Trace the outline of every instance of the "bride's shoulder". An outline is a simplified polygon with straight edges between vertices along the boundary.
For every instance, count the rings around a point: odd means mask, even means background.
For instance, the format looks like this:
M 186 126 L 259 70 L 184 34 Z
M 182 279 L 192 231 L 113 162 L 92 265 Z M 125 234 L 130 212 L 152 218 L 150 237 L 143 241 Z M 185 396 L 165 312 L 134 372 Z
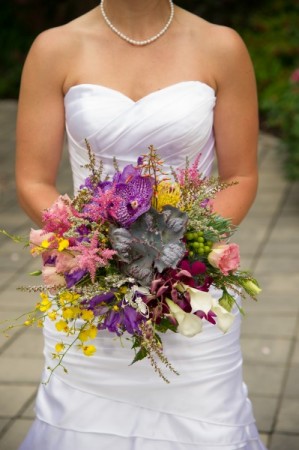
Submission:
M 74 56 L 74 54 L 78 49 L 84 38 L 93 28 L 95 11 L 93 10 L 63 25 L 48 29 L 40 33 L 34 40 L 30 49 L 29 55 L 32 53 L 38 57 L 47 59 L 58 58 L 58 60 L 62 59 L 66 61 Z
M 243 40 L 237 31 L 227 26 L 215 24 L 195 14 L 182 9 L 181 8 L 182 17 L 182 21 L 184 21 L 186 26 L 190 31 L 190 35 L 192 35 L 193 42 L 203 51 L 211 56 L 211 58 L 230 58 L 230 55 L 233 59 L 237 56 L 247 51 L 246 46 Z

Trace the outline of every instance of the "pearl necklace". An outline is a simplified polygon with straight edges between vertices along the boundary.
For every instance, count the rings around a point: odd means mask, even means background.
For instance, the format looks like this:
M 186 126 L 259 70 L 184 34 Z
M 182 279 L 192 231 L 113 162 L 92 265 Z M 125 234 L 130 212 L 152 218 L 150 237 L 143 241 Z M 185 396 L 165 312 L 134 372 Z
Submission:
M 101 0 L 100 7 L 102 15 L 106 23 L 111 29 L 114 32 L 121 38 L 127 42 L 133 45 L 138 46 L 144 46 L 149 44 L 153 42 L 163 35 L 168 29 L 173 19 L 174 15 L 174 8 L 173 1 L 169 0 L 170 10 L 170 16 L 166 24 L 160 32 L 148 39 L 139 41 L 137 40 L 132 39 L 117 29 L 111 22 L 107 16 L 104 10 L 104 0 Z

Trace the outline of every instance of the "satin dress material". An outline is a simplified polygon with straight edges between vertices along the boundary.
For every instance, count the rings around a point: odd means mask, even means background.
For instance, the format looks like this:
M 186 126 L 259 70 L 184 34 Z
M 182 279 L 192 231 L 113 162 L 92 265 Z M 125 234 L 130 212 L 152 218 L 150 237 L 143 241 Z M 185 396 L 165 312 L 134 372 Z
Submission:
M 177 450 L 266 450 L 259 438 L 246 388 L 242 376 L 242 357 L 239 343 L 241 319 L 236 307 L 234 325 L 225 335 L 217 328 L 206 322 L 202 333 L 192 338 L 170 333 L 163 334 L 164 352 L 180 375 L 165 371 L 171 383 L 167 384 L 154 372 L 147 359 L 130 366 L 133 356 L 130 342 L 124 337 L 121 343 L 106 331 L 100 332 L 95 343 L 98 351 L 89 359 L 74 347 L 66 355 L 64 363 L 68 370 L 67 374 L 58 368 L 53 374 L 49 383 L 40 385 L 36 402 L 36 419 L 19 450 Z M 184 167 L 187 156 L 191 164 L 200 152 L 199 171 L 206 175 L 210 174 L 214 157 L 213 117 L 216 100 L 214 89 L 196 80 L 178 83 L 150 94 L 135 102 L 124 94 L 100 85 L 82 84 L 71 87 L 65 97 L 66 128 L 75 192 L 89 173 L 83 166 L 88 163 L 87 140 L 97 158 L 103 162 L 104 175 L 113 173 L 113 156 L 117 159 L 120 169 L 129 163 L 135 163 L 140 154 L 146 153 L 149 145 L 154 145 L 168 168 Z M 47 321 L 44 328 L 45 346 L 45 368 L 53 365 L 52 354 L 55 344 L 61 340 L 61 334 L 57 332 L 53 323 Z M 212 288 L 211 293 L 217 298 L 221 294 Z M 50 375 L 45 369 L 43 381 Z

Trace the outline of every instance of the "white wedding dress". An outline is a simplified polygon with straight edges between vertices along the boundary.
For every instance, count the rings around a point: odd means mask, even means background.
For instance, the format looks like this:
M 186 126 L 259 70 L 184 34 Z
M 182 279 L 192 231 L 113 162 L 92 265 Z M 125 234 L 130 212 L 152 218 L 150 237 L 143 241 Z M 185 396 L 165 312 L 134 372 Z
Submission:
M 40 385 L 36 405 L 36 420 L 19 450 L 266 450 L 259 438 L 246 388 L 242 380 L 242 360 L 239 343 L 240 315 L 236 310 L 236 319 L 230 331 L 224 335 L 218 328 L 206 323 L 202 333 L 193 338 L 188 338 L 172 333 L 163 334 L 164 350 L 168 358 L 181 375 L 166 373 L 171 383 L 167 384 L 154 372 L 147 359 L 130 366 L 133 356 L 129 341 L 123 340 L 123 346 L 107 332 L 100 332 L 96 340 L 97 353 L 89 358 L 73 347 L 66 356 L 64 364 L 68 370 L 67 374 L 58 368 L 47 385 Z M 149 145 L 154 145 L 167 166 L 184 167 L 186 155 L 191 161 L 201 152 L 200 171 L 209 174 L 213 160 L 214 147 L 213 126 L 213 112 L 216 100 L 213 89 L 202 82 L 189 81 L 177 83 L 150 94 L 135 102 L 120 92 L 99 85 L 83 84 L 72 87 L 65 96 L 66 124 L 75 191 L 87 176 L 87 170 L 81 167 L 89 161 L 84 139 L 87 138 L 94 152 L 103 161 L 105 172 L 112 172 L 112 158 L 116 157 L 120 167 L 135 162 L 141 153 L 146 153 Z M 52 323 L 45 323 L 45 367 L 54 365 L 51 354 L 55 345 L 63 337 L 55 329 Z M 49 376 L 46 370 L 43 379 Z

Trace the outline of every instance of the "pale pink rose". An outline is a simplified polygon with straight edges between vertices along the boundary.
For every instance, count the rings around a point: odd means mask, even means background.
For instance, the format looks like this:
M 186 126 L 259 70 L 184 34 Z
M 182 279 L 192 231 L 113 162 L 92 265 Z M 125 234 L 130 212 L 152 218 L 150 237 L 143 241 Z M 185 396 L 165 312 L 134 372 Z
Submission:
M 51 232 L 52 233 L 46 233 L 44 230 L 40 229 L 39 230 L 31 229 L 29 236 L 30 245 L 30 249 L 33 250 L 37 247 L 41 247 L 42 242 L 46 241 L 51 242 L 51 240 L 54 240 L 55 236 L 55 234 Z M 36 252 L 32 251 L 32 255 L 35 256 L 39 254 L 38 248 Z M 39 250 L 42 251 L 42 249 Z
M 208 260 L 213 267 L 217 268 L 225 275 L 229 275 L 229 273 L 235 271 L 239 267 L 240 261 L 239 247 L 236 243 L 227 244 L 223 244 L 219 243 L 213 245 L 212 249 L 208 256 Z
M 52 285 L 55 286 L 65 286 L 66 284 L 65 280 L 63 276 L 57 273 L 56 267 L 52 266 L 44 266 L 42 270 L 42 274 L 44 283 L 48 286 Z
M 56 259 L 55 264 L 57 272 L 60 273 L 70 272 L 77 268 L 78 264 L 75 255 L 74 255 L 69 252 L 57 252 L 56 255 Z

